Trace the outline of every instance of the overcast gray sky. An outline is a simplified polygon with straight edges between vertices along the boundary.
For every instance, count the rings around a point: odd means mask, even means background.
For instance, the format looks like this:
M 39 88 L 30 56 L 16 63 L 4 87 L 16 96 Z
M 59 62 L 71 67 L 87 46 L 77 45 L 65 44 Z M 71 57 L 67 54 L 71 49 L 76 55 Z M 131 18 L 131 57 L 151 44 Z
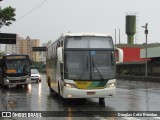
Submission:
M 33 39 L 40 39 L 41 43 L 48 42 L 50 40 L 54 41 L 63 33 L 70 31 L 73 32 L 90 32 L 107 33 L 112 35 L 114 40 L 115 34 L 115 29 L 117 29 L 117 42 L 118 40 L 118 28 L 120 28 L 121 34 L 121 43 L 127 43 L 127 37 L 125 33 L 125 17 L 127 13 L 136 13 L 138 19 L 137 23 L 138 33 L 138 38 L 136 42 L 140 44 L 145 42 L 145 37 L 144 30 L 141 26 L 148 22 L 148 28 L 149 32 L 148 37 L 148 42 L 150 43 L 159 42 L 160 20 L 160 13 L 159 15 L 160 7 L 160 0 L 3 0 L 0 4 L 2 10 L 4 7 L 11 6 L 16 9 L 16 17 L 17 21 L 12 24 L 11 26 L 7 27 L 2 27 L 0 32 L 9 33 L 15 33 L 24 38 L 29 36 Z

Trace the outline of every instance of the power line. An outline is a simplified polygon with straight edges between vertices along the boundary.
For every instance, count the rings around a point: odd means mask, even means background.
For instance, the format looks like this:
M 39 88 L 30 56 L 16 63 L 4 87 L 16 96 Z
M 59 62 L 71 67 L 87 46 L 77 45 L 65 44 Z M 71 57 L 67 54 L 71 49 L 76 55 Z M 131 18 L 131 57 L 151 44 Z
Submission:
M 44 4 L 47 0 L 45 0 L 38 5 L 25 14 L 17 19 L 16 21 L 17 21 L 23 18 L 37 9 Z

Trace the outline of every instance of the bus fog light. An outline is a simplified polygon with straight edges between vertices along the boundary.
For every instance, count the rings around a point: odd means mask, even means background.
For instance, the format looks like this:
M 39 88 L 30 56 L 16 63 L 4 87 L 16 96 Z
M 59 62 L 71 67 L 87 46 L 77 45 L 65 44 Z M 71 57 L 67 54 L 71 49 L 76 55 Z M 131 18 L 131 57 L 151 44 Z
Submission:
M 77 88 L 76 85 L 75 85 L 71 83 L 65 83 L 65 86 L 69 88 Z
M 116 83 L 109 83 L 105 86 L 108 88 L 112 87 L 116 87 Z

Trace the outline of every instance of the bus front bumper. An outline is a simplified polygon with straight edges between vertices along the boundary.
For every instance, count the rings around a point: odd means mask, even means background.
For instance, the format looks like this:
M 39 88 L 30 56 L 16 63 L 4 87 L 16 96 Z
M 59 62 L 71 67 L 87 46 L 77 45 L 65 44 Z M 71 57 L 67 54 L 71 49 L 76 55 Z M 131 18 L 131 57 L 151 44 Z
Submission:
M 17 85 L 30 84 L 31 83 L 31 79 L 29 78 L 24 79 L 20 80 L 10 80 L 6 78 L 4 78 L 3 81 L 3 85 Z
M 88 90 L 73 88 L 68 88 L 64 87 L 63 93 L 62 97 L 65 98 L 98 98 L 113 97 L 115 94 L 115 87 L 100 89 L 88 89 Z

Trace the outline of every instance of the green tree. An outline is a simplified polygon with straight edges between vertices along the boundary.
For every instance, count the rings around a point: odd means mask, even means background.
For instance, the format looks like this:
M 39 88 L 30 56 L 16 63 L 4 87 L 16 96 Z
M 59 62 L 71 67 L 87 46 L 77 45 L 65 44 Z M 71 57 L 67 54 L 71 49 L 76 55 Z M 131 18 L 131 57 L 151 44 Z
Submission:
M 16 20 L 15 18 L 16 14 L 15 13 L 15 9 L 10 6 L 8 7 L 7 7 L 3 9 L 2 10 L 0 6 L 0 29 L 3 25 L 10 26 L 8 25 L 12 24 L 12 22 Z

